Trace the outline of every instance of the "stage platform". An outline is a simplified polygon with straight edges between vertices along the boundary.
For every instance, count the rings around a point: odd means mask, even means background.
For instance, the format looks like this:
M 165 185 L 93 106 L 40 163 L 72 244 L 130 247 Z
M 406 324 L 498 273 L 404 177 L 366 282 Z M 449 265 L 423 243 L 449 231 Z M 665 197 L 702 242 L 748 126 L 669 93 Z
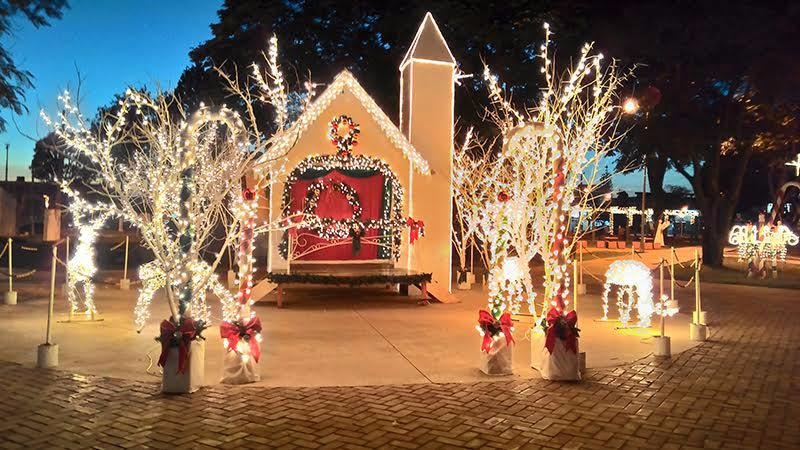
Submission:
M 388 267 L 381 265 L 363 264 L 343 265 L 304 265 L 297 267 L 293 265 L 291 271 L 281 270 L 272 271 L 266 273 L 265 279 L 276 285 L 278 307 L 283 307 L 283 293 L 282 284 L 309 284 L 350 286 L 399 285 L 401 294 L 408 295 L 408 285 L 414 285 L 420 288 L 422 301 L 428 301 L 427 288 L 432 279 L 432 273 L 428 273 L 405 269 Z

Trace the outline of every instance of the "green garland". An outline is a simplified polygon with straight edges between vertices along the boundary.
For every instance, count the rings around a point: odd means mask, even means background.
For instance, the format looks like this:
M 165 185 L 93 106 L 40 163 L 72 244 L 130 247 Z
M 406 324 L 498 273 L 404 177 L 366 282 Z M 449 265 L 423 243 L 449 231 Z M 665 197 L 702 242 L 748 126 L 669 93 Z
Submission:
M 362 229 L 380 229 L 380 234 L 386 236 L 378 249 L 378 258 L 399 260 L 402 231 L 407 224 L 402 215 L 403 195 L 403 188 L 387 163 L 380 159 L 361 155 L 316 155 L 305 158 L 290 173 L 283 190 L 281 210 L 288 214 L 301 211 L 291 201 L 291 192 L 296 182 L 301 179 L 308 180 L 315 180 L 335 170 L 352 177 L 368 177 L 380 173 L 384 178 L 384 185 L 381 212 L 381 218 L 362 221 L 358 219 L 346 219 L 335 225 L 337 238 L 347 238 L 354 225 L 360 225 Z M 311 216 L 306 219 L 307 227 L 313 231 L 324 226 L 330 221 L 330 227 L 334 221 L 332 219 L 318 218 Z M 285 259 L 287 258 L 288 244 L 288 232 L 284 232 L 283 237 L 279 245 L 279 253 Z M 394 241 L 394 254 L 392 254 L 391 243 L 392 237 Z
M 291 283 L 309 284 L 340 285 L 358 286 L 388 284 L 419 284 L 423 282 L 429 283 L 432 279 L 432 273 L 390 274 L 339 275 L 329 274 L 293 273 L 289 274 L 273 272 L 266 273 L 266 279 L 276 284 Z

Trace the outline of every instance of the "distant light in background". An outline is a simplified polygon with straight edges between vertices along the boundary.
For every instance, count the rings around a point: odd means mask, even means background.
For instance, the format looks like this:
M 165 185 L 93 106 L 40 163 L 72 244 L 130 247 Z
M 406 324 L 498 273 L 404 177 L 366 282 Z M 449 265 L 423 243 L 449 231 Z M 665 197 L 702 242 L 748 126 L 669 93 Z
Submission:
M 632 98 L 627 98 L 623 104 L 623 112 L 627 114 L 634 114 L 638 111 L 639 107 L 638 101 L 636 99 Z

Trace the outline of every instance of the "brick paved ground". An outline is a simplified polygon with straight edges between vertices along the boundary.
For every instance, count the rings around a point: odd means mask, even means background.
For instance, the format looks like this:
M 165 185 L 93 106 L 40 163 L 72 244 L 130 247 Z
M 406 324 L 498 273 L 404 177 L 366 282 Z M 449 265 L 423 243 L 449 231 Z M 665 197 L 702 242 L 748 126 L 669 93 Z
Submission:
M 0 362 L 0 448 L 113 448 L 117 447 L 194 448 L 349 448 L 380 447 L 411 448 L 485 447 L 500 448 L 800 448 L 800 377 L 797 360 L 800 355 L 800 304 L 797 292 L 757 288 L 704 286 L 707 310 L 713 311 L 716 324 L 713 340 L 667 361 L 647 361 L 620 368 L 591 371 L 582 384 L 552 383 L 540 380 L 462 384 L 436 384 L 350 388 L 254 388 L 213 386 L 190 396 L 167 397 L 159 394 L 156 383 L 133 382 L 32 369 Z

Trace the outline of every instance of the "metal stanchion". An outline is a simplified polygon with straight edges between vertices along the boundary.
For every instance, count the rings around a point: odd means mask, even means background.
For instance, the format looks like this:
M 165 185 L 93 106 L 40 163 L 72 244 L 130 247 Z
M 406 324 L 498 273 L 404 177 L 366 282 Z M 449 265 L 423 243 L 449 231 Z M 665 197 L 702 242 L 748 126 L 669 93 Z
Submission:
M 695 299 L 695 306 L 696 310 L 693 313 L 693 319 L 690 325 L 690 339 L 696 341 L 705 341 L 707 338 L 707 327 L 705 323 L 705 312 L 702 311 L 700 289 L 700 283 L 699 279 L 700 275 L 700 261 L 698 251 L 695 250 Z
M 129 251 L 129 236 L 126 235 L 125 242 L 125 255 L 124 262 L 123 277 L 120 281 L 120 290 L 130 290 L 130 281 L 127 276 L 128 265 Z
M 55 284 L 57 264 L 57 245 L 53 245 L 52 250 L 51 276 L 50 291 L 47 322 L 46 337 L 45 343 L 39 345 L 37 349 L 37 367 L 44 368 L 54 367 L 58 365 L 58 345 L 52 342 L 52 326 L 54 310 Z
M 13 289 L 13 240 L 9 237 L 7 241 L 8 263 L 8 291 L 4 295 L 4 304 L 9 305 L 17 305 L 17 293 Z

